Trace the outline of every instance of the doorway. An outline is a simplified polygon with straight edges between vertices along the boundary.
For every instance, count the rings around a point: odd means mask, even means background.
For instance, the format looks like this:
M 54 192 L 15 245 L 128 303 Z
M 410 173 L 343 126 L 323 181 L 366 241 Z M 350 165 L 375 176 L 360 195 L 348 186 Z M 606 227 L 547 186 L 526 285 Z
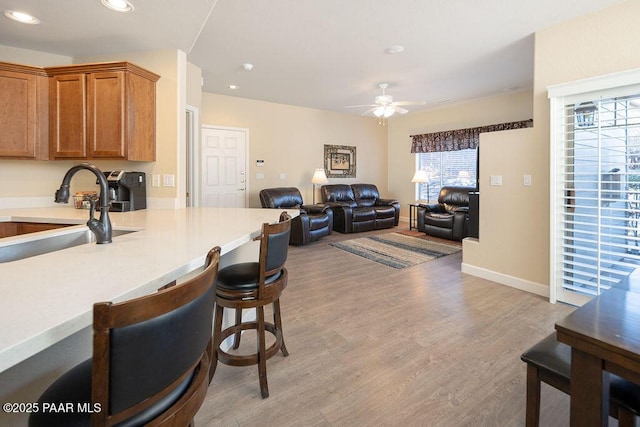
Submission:
M 248 133 L 247 129 L 202 125 L 201 165 L 201 179 L 200 183 L 201 197 L 201 207 L 237 208 L 243 208 L 247 206 L 247 157 Z

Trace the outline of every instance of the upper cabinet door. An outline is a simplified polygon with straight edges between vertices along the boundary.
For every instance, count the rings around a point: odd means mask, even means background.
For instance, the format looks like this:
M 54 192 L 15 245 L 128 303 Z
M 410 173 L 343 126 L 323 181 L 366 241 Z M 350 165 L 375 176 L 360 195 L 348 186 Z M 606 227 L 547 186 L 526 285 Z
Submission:
M 87 158 L 86 107 L 86 74 L 67 74 L 52 77 L 50 81 L 50 133 L 51 157 L 56 159 L 65 158 Z
M 88 75 L 87 120 L 89 158 L 126 158 L 125 133 L 125 74 L 121 71 L 109 72 L 92 73 Z
M 39 142 L 38 121 L 38 104 L 37 89 L 38 79 L 36 75 L 27 73 L 0 70 L 0 157 L 28 158 L 32 159 L 37 157 L 37 150 Z

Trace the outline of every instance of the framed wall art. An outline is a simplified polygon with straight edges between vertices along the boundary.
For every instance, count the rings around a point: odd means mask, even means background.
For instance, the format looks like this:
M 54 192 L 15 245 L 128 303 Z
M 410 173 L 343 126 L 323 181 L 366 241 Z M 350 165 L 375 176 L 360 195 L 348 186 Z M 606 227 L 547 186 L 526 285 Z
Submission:
M 325 143 L 324 148 L 325 169 L 329 178 L 356 178 L 356 146 L 326 145 Z

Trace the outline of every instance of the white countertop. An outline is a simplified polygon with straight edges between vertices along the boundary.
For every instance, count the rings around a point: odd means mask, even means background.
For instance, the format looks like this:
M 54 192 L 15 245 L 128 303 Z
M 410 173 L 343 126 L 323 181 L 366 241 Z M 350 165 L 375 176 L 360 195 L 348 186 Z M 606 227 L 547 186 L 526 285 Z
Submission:
M 236 209 L 188 208 L 175 210 L 144 210 L 120 213 L 111 212 L 110 217 L 114 230 L 124 229 L 140 231 L 112 238 L 114 243 L 102 245 L 87 244 L 0 265 L 0 373 L 91 324 L 93 304 L 102 301 L 120 301 L 146 294 L 203 266 L 207 250 L 220 245 L 222 256 L 258 236 L 262 222 L 277 222 L 281 210 L 271 209 Z M 10 221 L 85 224 L 90 211 L 63 207 L 0 210 L 0 222 Z M 68 232 L 66 228 L 1 239 L 0 246 L 11 240 L 37 237 L 37 235 Z M 297 211 L 288 211 L 293 216 L 298 216 Z

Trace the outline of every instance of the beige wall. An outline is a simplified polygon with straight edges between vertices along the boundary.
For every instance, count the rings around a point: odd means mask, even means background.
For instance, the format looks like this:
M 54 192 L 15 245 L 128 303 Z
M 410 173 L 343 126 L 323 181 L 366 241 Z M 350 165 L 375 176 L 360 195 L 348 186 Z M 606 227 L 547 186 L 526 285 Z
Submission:
M 416 200 L 415 193 L 415 185 L 410 181 L 415 171 L 416 155 L 411 153 L 411 140 L 410 135 L 496 124 L 531 119 L 533 106 L 530 92 L 519 92 L 478 100 L 471 102 L 456 104 L 434 110 L 395 117 L 388 122 L 389 180 L 389 190 L 402 203 L 402 215 L 408 217 L 408 203 Z
M 330 178 L 329 183 L 343 183 L 364 182 L 377 184 L 382 195 L 388 195 L 387 180 L 387 158 L 386 129 L 378 124 L 376 119 L 280 104 L 271 103 L 208 93 L 203 93 L 201 122 L 205 125 L 214 125 L 249 129 L 250 142 L 248 179 L 249 207 L 260 207 L 258 195 L 261 188 L 291 186 L 299 188 L 306 204 L 312 202 L 312 189 L 311 178 L 315 169 L 323 167 L 323 144 L 357 146 L 357 177 L 353 179 Z M 259 168 L 255 166 L 258 159 L 265 160 L 265 166 Z M 256 173 L 264 173 L 265 180 L 255 180 Z M 287 175 L 285 180 L 279 178 L 280 173 Z
M 640 1 L 631 0 L 596 13 L 554 26 L 536 33 L 533 101 L 534 105 L 534 129 L 515 132 L 522 136 L 520 150 L 501 157 L 509 161 L 501 165 L 496 163 L 508 145 L 508 135 L 488 135 L 480 140 L 491 149 L 481 151 L 481 175 L 502 173 L 513 178 L 515 186 L 511 185 L 510 178 L 503 187 L 486 187 L 481 180 L 480 238 L 478 243 L 465 242 L 464 249 L 463 270 L 545 295 L 549 293 L 549 162 L 549 104 L 546 86 L 640 67 L 638 48 L 640 44 L 640 28 L 636 20 L 640 13 Z M 523 173 L 533 174 L 533 186 L 529 188 L 521 187 Z M 511 221 L 499 212 L 517 210 Z M 492 171 L 485 169 L 485 165 L 493 165 Z
M 466 239 L 463 243 L 463 271 L 472 274 L 545 296 L 548 295 L 548 212 L 548 178 L 540 171 L 541 157 L 540 148 L 535 139 L 535 129 L 529 128 L 482 134 L 480 138 L 480 209 L 479 240 Z M 502 176 L 502 186 L 489 186 L 491 176 Z M 532 176 L 532 186 L 523 186 L 524 174 Z

